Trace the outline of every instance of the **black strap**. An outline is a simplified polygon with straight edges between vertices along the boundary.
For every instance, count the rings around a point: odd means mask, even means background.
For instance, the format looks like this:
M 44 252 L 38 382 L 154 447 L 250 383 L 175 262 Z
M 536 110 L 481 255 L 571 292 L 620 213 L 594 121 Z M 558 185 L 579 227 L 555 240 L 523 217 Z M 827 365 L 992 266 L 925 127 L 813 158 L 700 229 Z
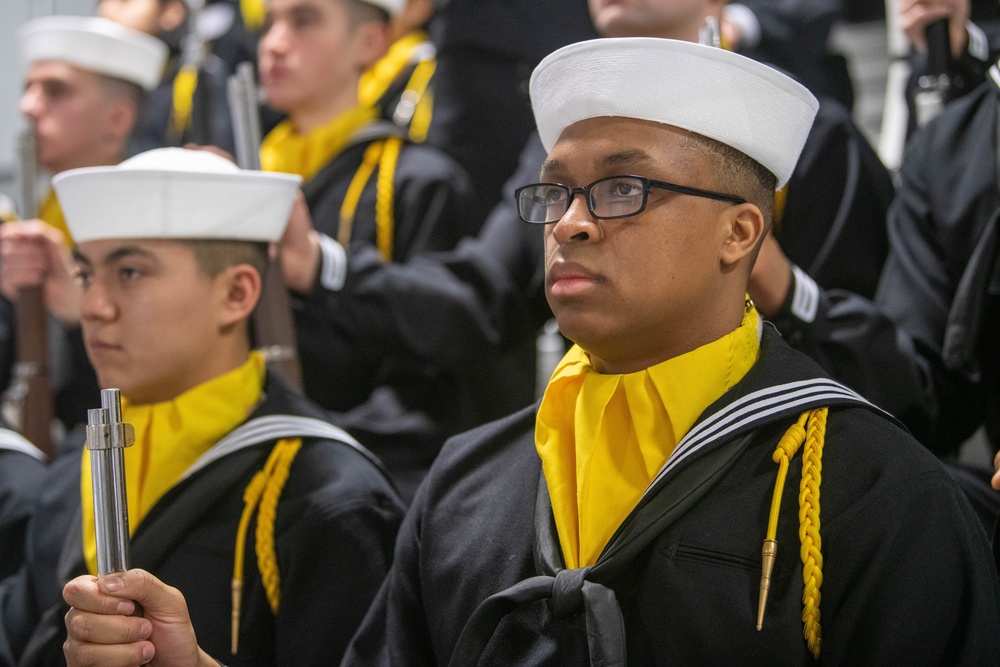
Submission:
M 639 553 L 662 534 L 667 527 L 682 517 L 724 477 L 753 439 L 753 431 L 710 448 L 659 481 L 656 488 L 642 500 L 616 532 L 594 566 L 568 570 L 563 568 L 544 476 L 540 476 L 535 522 L 536 532 L 535 552 L 536 564 L 544 574 L 520 582 L 484 600 L 477 608 L 462 631 L 450 661 L 452 667 L 464 667 L 478 664 L 500 621 L 522 604 L 551 599 L 556 618 L 565 618 L 584 611 L 591 665 L 606 667 L 626 665 L 626 636 L 623 618 L 611 584 L 629 568 Z

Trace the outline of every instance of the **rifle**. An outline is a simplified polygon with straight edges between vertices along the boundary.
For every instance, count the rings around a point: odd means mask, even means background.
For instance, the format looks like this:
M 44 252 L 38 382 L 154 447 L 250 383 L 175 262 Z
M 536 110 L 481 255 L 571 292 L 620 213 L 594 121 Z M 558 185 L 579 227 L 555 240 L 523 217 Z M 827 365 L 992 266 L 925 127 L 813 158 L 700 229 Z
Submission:
M 721 35 L 719 22 L 717 18 L 713 16 L 708 16 L 705 21 L 705 25 L 699 29 L 698 38 L 698 43 L 710 46 L 717 48 L 721 48 Z
M 48 320 L 42 286 L 20 288 L 15 308 L 15 316 L 17 349 L 12 382 L 4 396 L 5 407 L 24 436 L 51 459 L 53 455 L 52 433 L 53 399 L 48 367 Z M 17 147 L 20 169 L 21 213 L 23 220 L 37 217 L 36 195 L 37 181 L 37 163 L 34 133 L 29 129 L 19 134 Z
M 174 82 L 173 111 L 167 129 L 167 142 L 172 145 L 181 145 L 188 142 L 203 145 L 210 144 L 211 108 L 210 92 L 201 80 L 208 46 L 199 28 L 199 17 L 205 5 L 205 0 L 186 0 L 188 15 L 181 50 L 180 61 L 181 65 Z M 182 94 L 190 94 L 191 98 L 185 102 L 177 97 Z
M 262 278 L 262 291 L 260 300 L 254 312 L 253 322 L 258 346 L 264 351 L 266 358 L 283 377 L 298 388 L 302 389 L 302 377 L 290 300 L 283 279 L 280 254 L 274 254 Z M 261 137 L 257 90 L 253 65 L 247 61 L 238 65 L 235 73 L 227 80 L 227 93 L 233 124 L 237 163 L 243 169 L 260 169 L 260 149 Z
M 927 73 L 918 78 L 915 105 L 917 126 L 921 127 L 941 113 L 945 104 L 949 101 L 949 97 L 952 86 L 950 39 L 948 28 L 948 19 L 941 19 L 928 25 L 925 30 L 927 49 Z
M 90 455 L 97 552 L 98 575 L 102 576 L 114 572 L 123 572 L 130 567 L 130 549 L 128 511 L 124 456 L 124 448 L 133 444 L 135 439 L 133 425 L 122 423 L 120 389 L 101 389 L 101 408 L 88 410 L 88 424 L 86 428 L 86 445 Z

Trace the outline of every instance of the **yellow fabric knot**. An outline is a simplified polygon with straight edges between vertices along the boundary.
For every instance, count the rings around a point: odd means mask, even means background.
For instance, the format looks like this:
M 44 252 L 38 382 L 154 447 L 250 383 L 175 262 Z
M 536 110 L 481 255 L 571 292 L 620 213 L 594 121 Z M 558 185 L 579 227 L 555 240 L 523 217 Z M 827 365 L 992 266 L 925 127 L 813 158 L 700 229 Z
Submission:
M 790 426 L 779 442 L 775 450 L 772 455 L 772 460 L 777 463 L 783 458 L 791 460 L 805 439 L 805 430 L 803 426 L 804 419 Z
M 613 533 L 635 506 L 679 442 L 709 405 L 742 379 L 756 361 L 759 351 L 760 319 L 752 307 L 745 314 L 741 326 L 728 335 L 689 352 L 646 369 L 630 374 L 601 374 L 594 369 L 587 354 L 577 346 L 572 347 L 552 375 L 536 417 L 535 440 L 549 492 L 553 514 L 566 567 L 573 568 L 594 564 Z

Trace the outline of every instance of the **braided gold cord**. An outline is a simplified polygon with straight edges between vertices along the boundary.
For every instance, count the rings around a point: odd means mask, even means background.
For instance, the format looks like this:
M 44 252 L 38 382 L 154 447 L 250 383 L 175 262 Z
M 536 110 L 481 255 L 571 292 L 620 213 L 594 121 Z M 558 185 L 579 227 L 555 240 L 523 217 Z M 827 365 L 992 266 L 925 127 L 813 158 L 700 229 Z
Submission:
M 277 563 L 273 534 L 277 503 L 288 476 L 290 467 L 301 446 L 301 439 L 281 439 L 272 450 L 263 468 L 254 475 L 244 492 L 244 507 L 237 533 L 232 584 L 231 636 L 231 654 L 237 654 L 242 594 L 246 537 L 251 517 L 259 504 L 260 508 L 255 536 L 256 552 L 258 566 L 272 612 L 276 613 L 280 596 L 280 578 Z
M 762 552 L 762 569 L 756 629 L 761 630 L 770 586 L 772 571 L 777 552 L 776 534 L 783 488 L 785 483 L 789 461 L 803 444 L 802 471 L 798 501 L 799 507 L 799 523 L 800 555 L 803 565 L 803 634 L 809 650 L 815 659 L 819 659 L 822 637 L 820 621 L 820 590 L 823 578 L 820 527 L 820 492 L 822 465 L 822 453 L 825 437 L 828 407 L 803 412 L 796 422 L 790 426 L 780 440 L 772 455 L 772 460 L 779 464 L 772 499 L 766 536 Z
M 280 496 L 287 479 L 291 465 L 301 446 L 301 439 L 296 438 L 279 440 L 264 470 L 269 472 L 267 482 L 260 503 L 256 531 L 256 552 L 258 567 L 269 603 L 273 613 L 277 613 L 280 600 L 280 577 L 274 543 L 274 529 L 277 507 Z
M 256 473 L 244 491 L 244 509 L 239 523 L 236 540 L 234 560 L 234 570 L 231 585 L 232 606 L 231 611 L 231 653 L 235 655 L 238 650 L 238 641 L 244 565 L 244 557 L 246 537 L 250 520 L 262 494 L 266 483 L 266 476 L 263 470 Z
M 820 621 L 820 608 L 823 559 L 821 549 L 820 520 L 820 489 L 822 466 L 822 452 L 824 444 L 828 408 L 820 408 L 810 412 L 805 447 L 803 453 L 799 500 L 799 523 L 800 553 L 803 564 L 803 613 L 804 635 L 809 649 L 815 658 L 819 658 L 822 639 Z
M 781 438 L 772 455 L 772 460 L 780 464 L 773 492 L 766 535 L 762 551 L 762 573 L 759 590 L 758 610 L 756 627 L 759 632 L 762 628 L 771 581 L 771 576 L 776 558 L 777 550 L 776 532 L 789 461 L 795 454 L 805 439 L 805 427 L 808 413 L 803 413 L 796 422 L 789 427 Z
M 351 237 L 357 206 L 364 188 L 380 159 L 385 145 L 385 141 L 377 141 L 369 145 L 364 154 L 362 164 L 355 173 L 350 183 L 340 210 L 340 217 L 337 241 L 345 248 L 349 245 Z
M 381 255 L 387 261 L 392 261 L 394 237 L 394 176 L 403 140 L 397 136 L 386 140 L 379 164 L 379 170 L 377 178 L 376 205 L 376 221 L 377 225 L 376 242 Z

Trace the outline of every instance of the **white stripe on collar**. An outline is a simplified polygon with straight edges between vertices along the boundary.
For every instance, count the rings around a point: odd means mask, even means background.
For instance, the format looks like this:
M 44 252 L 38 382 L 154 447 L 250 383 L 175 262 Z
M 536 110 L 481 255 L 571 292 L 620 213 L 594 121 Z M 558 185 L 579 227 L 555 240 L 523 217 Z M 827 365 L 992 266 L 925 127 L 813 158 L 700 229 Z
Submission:
M 1000 89 L 1000 62 L 994 64 L 989 68 L 988 72 L 994 84 Z
M 847 400 L 874 407 L 871 403 L 843 385 L 829 379 L 812 379 L 773 386 L 753 392 L 725 407 L 691 429 L 676 446 L 667 461 L 647 488 L 646 494 L 661 479 L 688 457 L 711 442 L 723 439 L 753 423 L 764 420 L 772 415 L 834 399 Z
M 210 464 L 224 457 L 248 447 L 272 440 L 284 438 L 307 437 L 324 438 L 339 441 L 357 450 L 370 459 L 373 455 L 345 431 L 321 419 L 289 415 L 271 415 L 253 419 L 245 423 L 225 436 L 208 450 L 187 469 L 180 479 L 185 479 Z
M 8 429 L 0 429 L 0 450 L 16 451 L 26 454 L 46 463 L 48 459 L 44 453 L 24 437 L 17 433 Z

